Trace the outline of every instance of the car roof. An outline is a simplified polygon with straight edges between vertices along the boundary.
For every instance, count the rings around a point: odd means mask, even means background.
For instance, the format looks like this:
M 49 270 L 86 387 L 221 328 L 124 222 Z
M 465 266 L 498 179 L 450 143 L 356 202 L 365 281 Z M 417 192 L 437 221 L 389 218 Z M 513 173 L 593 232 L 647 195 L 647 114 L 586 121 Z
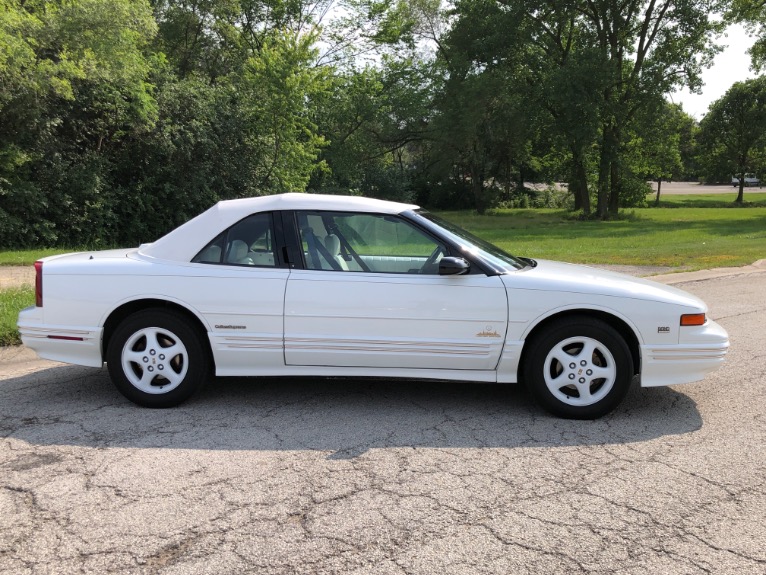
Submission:
M 285 193 L 274 195 L 221 201 L 211 208 L 223 211 L 233 210 L 251 213 L 276 210 L 312 210 L 355 211 L 394 214 L 411 209 L 415 209 L 419 206 L 358 196 L 327 195 L 303 193 Z
M 407 210 L 418 209 L 417 205 L 393 202 L 356 196 L 325 195 L 302 193 L 287 193 L 275 195 L 220 201 L 208 210 L 170 232 L 153 243 L 142 245 L 138 252 L 142 255 L 154 258 L 185 262 L 189 261 L 216 236 L 235 223 L 252 214 L 262 212 L 293 210 L 348 211 L 387 214 L 397 214 Z

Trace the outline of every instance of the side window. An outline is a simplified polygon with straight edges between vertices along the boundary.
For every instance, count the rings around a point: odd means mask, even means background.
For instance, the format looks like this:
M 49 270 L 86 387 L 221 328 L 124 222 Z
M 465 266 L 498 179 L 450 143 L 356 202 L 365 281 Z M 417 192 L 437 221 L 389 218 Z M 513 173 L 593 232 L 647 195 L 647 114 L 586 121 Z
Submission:
M 193 258 L 191 262 L 200 263 L 274 267 L 276 262 L 274 251 L 272 219 L 270 213 L 253 214 L 235 224 L 215 238 Z
M 403 218 L 396 216 L 362 213 L 328 212 L 303 212 L 298 214 L 298 225 L 307 269 L 315 269 L 341 271 L 358 271 L 382 273 L 405 273 L 438 274 L 438 262 L 447 252 L 446 247 Z

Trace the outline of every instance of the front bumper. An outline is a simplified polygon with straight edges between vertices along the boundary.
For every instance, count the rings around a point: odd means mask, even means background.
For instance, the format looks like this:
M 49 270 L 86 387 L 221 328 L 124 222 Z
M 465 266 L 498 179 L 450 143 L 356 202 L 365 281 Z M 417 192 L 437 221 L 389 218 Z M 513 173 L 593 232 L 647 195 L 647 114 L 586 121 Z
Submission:
M 681 328 L 680 343 L 667 345 L 651 344 L 641 346 L 641 387 L 649 387 L 688 383 L 702 380 L 708 374 L 722 365 L 729 347 L 729 338 L 725 329 L 710 319 L 704 326 Z

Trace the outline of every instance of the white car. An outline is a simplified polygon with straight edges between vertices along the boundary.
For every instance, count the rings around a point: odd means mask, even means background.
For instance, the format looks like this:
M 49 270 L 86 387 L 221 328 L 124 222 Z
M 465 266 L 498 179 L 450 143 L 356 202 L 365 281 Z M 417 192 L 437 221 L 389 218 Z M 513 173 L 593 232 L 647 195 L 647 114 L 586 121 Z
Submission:
M 754 174 L 750 173 L 746 173 L 744 176 L 744 183 L 745 187 L 752 186 L 756 186 L 760 185 L 760 181 Z M 739 179 L 737 176 L 733 176 L 731 182 L 733 187 L 739 187 Z
M 183 402 L 215 374 L 219 376 L 324 376 L 421 378 L 507 383 L 523 380 L 542 407 L 564 418 L 597 418 L 618 406 L 637 373 L 643 387 L 695 382 L 722 364 L 729 344 L 726 331 L 706 316 L 707 306 L 694 295 L 653 282 L 576 265 L 514 257 L 416 206 L 356 197 L 286 194 L 222 202 L 151 244 L 136 248 L 48 257 L 36 263 L 36 305 L 20 312 L 18 324 L 24 344 L 48 359 L 94 367 L 106 365 L 117 388 L 130 400 L 148 407 L 169 407 Z

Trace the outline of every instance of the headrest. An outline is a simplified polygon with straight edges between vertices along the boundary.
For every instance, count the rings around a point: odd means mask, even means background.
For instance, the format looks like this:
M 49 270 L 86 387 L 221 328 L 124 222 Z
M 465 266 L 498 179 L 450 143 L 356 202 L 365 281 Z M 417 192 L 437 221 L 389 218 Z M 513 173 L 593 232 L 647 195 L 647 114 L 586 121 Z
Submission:
M 327 250 L 333 257 L 339 254 L 341 246 L 339 238 L 335 234 L 331 234 L 325 237 L 324 243 Z

